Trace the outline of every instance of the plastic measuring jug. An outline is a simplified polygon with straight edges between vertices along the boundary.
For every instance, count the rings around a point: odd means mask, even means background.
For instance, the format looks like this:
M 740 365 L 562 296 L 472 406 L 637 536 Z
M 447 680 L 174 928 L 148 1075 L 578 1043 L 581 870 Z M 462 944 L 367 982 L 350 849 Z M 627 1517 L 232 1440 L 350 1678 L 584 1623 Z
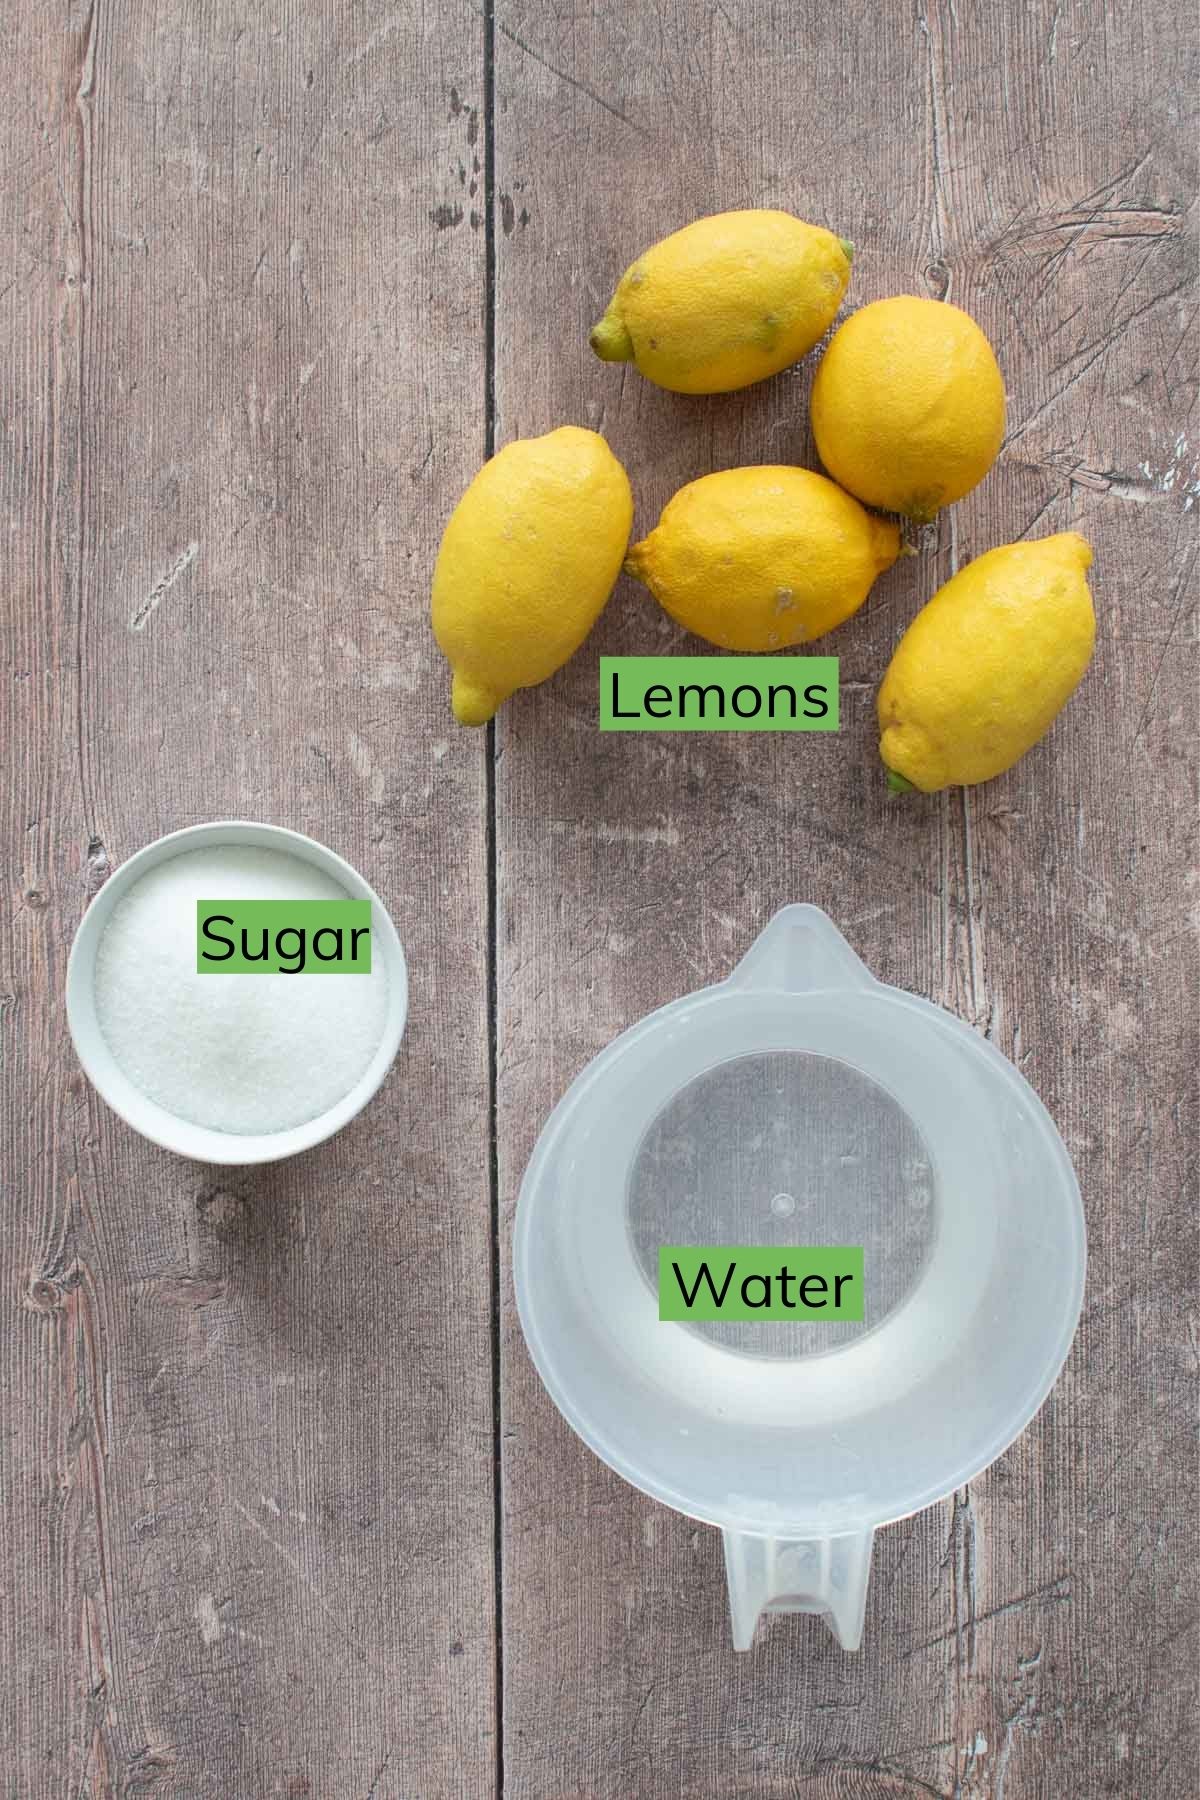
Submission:
M 548 1391 L 570 1425 L 607 1464 L 648 1495 L 723 1531 L 734 1646 L 747 1650 L 764 1609 L 822 1613 L 845 1650 L 860 1646 L 874 1531 L 947 1497 L 991 1463 L 1034 1418 L 1064 1362 L 1080 1315 L 1086 1235 L 1077 1184 L 1064 1144 L 1036 1095 L 1005 1056 L 939 1006 L 876 981 L 823 911 L 801 904 L 777 913 L 727 980 L 663 1007 L 623 1033 L 576 1078 L 543 1129 L 520 1191 L 514 1246 L 514 1285 L 526 1342 Z M 660 1321 L 657 1291 L 659 1246 L 862 1246 L 864 1321 Z

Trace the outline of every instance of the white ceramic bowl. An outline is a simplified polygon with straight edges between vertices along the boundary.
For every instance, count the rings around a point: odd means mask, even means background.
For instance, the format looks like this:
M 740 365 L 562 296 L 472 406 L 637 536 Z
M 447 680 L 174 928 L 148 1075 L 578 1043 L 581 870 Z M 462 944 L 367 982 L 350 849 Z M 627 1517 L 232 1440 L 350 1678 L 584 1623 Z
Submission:
M 67 970 L 66 1001 L 69 1030 L 81 1065 L 101 1097 L 126 1123 L 149 1140 L 179 1155 L 215 1164 L 245 1165 L 280 1160 L 300 1153 L 332 1136 L 361 1111 L 379 1088 L 395 1057 L 403 1035 L 407 1012 L 407 970 L 403 949 L 387 911 L 369 885 L 353 867 L 317 841 L 284 828 L 244 821 L 221 821 L 176 831 L 144 847 L 116 870 L 89 905 L 76 934 Z M 276 850 L 312 864 L 344 889 L 348 898 L 372 902 L 372 957 L 383 957 L 388 977 L 388 1008 L 381 1040 L 363 1075 L 337 1104 L 302 1125 L 273 1133 L 232 1134 L 194 1124 L 170 1113 L 139 1090 L 119 1068 L 101 1032 L 95 1010 L 95 972 L 98 947 L 114 908 L 148 870 L 185 852 L 222 846 Z

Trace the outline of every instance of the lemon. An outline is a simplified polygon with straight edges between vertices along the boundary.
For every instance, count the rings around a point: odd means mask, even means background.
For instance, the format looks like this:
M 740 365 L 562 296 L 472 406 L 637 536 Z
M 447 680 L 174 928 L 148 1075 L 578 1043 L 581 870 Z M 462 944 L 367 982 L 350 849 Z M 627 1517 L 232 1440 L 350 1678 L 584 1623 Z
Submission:
M 662 388 L 692 395 L 737 390 L 780 372 L 806 354 L 827 330 L 837 311 L 849 282 L 853 246 L 846 240 L 784 212 L 759 209 L 727 212 L 703 218 L 659 241 L 625 271 L 604 316 L 589 335 L 592 348 L 606 361 L 633 361 L 641 373 Z
M 722 648 L 745 652 L 765 652 L 812 640 L 841 623 L 861 606 L 876 576 L 895 562 L 901 545 L 897 525 L 874 517 L 829 480 L 813 472 L 789 466 L 754 466 L 719 472 L 701 478 L 679 490 L 667 504 L 655 529 L 630 550 L 625 569 L 647 585 L 664 609 L 682 626 Z
M 514 441 L 487 462 L 463 495 L 445 528 L 433 576 L 432 615 L 435 636 L 452 669 L 452 708 L 460 724 L 483 725 L 516 689 L 538 684 L 556 671 L 583 642 L 612 592 L 629 539 L 634 504 L 626 473 L 601 436 L 589 430 L 566 425 L 541 437 Z
M 1002 378 L 990 344 L 974 320 L 958 308 L 934 299 L 901 296 L 873 302 L 852 315 L 835 333 L 816 372 L 811 397 L 811 416 L 817 451 L 830 476 L 865 503 L 927 523 L 940 508 L 963 497 L 986 475 L 1000 449 L 1005 427 L 1005 398 Z
M 1091 658 L 1096 623 L 1085 573 L 1092 561 L 1092 550 L 1084 538 L 1069 531 L 1040 540 L 1002 546 L 977 557 L 947 582 L 914 619 L 896 650 L 880 688 L 877 702 L 881 757 L 890 771 L 889 786 L 933 792 L 951 784 L 971 785 L 988 780 L 1011 767 L 1043 736 L 1078 684 Z

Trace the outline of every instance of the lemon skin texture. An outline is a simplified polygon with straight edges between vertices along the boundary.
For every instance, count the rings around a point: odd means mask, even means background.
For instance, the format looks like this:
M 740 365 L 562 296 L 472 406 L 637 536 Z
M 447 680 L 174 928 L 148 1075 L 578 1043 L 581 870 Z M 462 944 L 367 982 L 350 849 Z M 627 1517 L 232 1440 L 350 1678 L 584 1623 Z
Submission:
M 626 473 L 601 436 L 589 430 L 566 425 L 541 437 L 513 441 L 492 458 L 471 482 L 445 528 L 432 579 L 432 621 L 436 639 L 453 670 L 452 709 L 463 725 L 483 725 L 514 690 L 538 684 L 555 672 L 584 641 L 608 599 L 621 568 L 632 526 L 633 500 Z
M 690 395 L 738 390 L 780 372 L 804 356 L 827 331 L 849 283 L 853 246 L 846 240 L 784 212 L 755 209 L 723 213 L 703 218 L 658 242 L 625 271 L 603 318 L 590 332 L 591 347 L 606 361 L 633 361 L 641 374 L 662 388 Z
M 900 296 L 869 304 L 852 315 L 835 333 L 817 370 L 811 396 L 811 417 L 818 454 L 829 475 L 865 503 L 925 524 L 941 508 L 963 497 L 983 479 L 999 452 L 1005 429 L 1005 395 L 1002 377 L 989 341 L 972 318 L 955 306 L 928 298 Z
M 713 473 L 682 488 L 667 504 L 656 528 L 630 550 L 625 569 L 646 585 L 665 610 L 682 626 L 721 648 L 745 652 L 767 652 L 816 639 L 848 618 L 862 605 L 876 576 L 895 562 L 901 548 L 897 525 L 868 514 L 857 502 L 820 474 L 789 466 L 757 466 Z
M 1082 536 L 1069 532 L 1039 540 L 998 547 L 973 560 L 941 588 L 915 618 L 899 644 L 880 687 L 877 702 L 881 758 L 893 777 L 888 784 L 902 790 L 906 783 L 928 794 L 950 785 L 975 785 L 1008 770 L 1044 735 L 1077 686 L 1092 656 L 1096 620 L 1086 577 L 1093 551 Z

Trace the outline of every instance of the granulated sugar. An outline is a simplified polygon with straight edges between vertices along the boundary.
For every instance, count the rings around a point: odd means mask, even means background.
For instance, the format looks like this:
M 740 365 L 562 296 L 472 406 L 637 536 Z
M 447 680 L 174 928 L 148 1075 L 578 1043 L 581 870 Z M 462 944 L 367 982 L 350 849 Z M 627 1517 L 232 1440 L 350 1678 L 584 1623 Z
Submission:
M 96 1015 L 102 1033 L 122 1073 L 143 1093 L 181 1120 L 233 1134 L 270 1133 L 302 1125 L 329 1109 L 356 1084 L 382 1039 L 388 1003 L 388 981 L 381 957 L 373 957 L 371 974 L 198 974 L 196 967 L 196 902 L 200 899 L 346 900 L 349 896 L 337 882 L 303 859 L 274 850 L 225 846 L 186 852 L 151 869 L 115 908 L 98 948 L 95 978 Z

